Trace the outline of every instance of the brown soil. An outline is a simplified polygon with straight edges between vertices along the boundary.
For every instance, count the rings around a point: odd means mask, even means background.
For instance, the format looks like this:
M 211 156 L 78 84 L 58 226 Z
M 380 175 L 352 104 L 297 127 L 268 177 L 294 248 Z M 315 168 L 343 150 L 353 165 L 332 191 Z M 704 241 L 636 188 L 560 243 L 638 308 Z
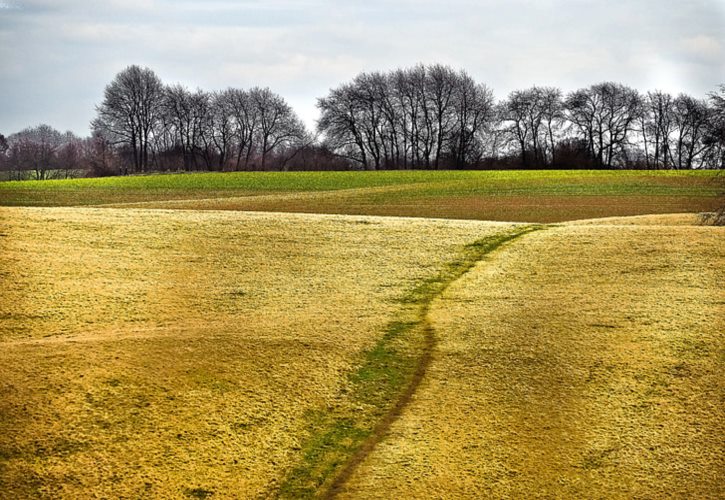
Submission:
M 396 196 L 400 188 L 380 188 L 318 193 L 305 193 L 196 200 L 185 200 L 139 203 L 132 206 L 148 208 L 168 208 L 198 210 L 238 210 L 307 213 L 357 214 L 391 216 L 403 216 L 525 222 L 550 223 L 604 217 L 650 214 L 712 211 L 720 205 L 721 201 L 714 197 L 666 196 L 631 196 L 627 195 L 609 196 L 459 196 L 400 198 Z M 393 192 L 383 204 L 370 199 L 370 194 L 379 194 L 387 190 Z

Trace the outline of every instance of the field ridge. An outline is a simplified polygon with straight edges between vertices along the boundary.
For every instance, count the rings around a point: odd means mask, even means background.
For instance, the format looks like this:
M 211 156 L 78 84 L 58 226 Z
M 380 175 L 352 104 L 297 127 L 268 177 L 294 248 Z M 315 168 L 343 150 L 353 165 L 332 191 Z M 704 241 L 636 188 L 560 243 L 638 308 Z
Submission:
M 313 425 L 312 436 L 303 448 L 303 462 L 291 472 L 283 482 L 278 492 L 281 498 L 318 497 L 333 498 L 341 491 L 356 469 L 382 440 L 410 402 L 425 375 L 436 344 L 435 332 L 428 317 L 431 303 L 449 287 L 489 254 L 504 245 L 524 235 L 545 228 L 540 225 L 522 225 L 512 230 L 483 238 L 465 246 L 460 257 L 445 264 L 437 275 L 421 282 L 402 298 L 405 310 L 398 319 L 390 323 L 385 334 L 371 350 L 366 353 L 364 363 L 350 376 L 352 397 L 358 405 L 355 412 L 334 411 L 313 416 L 317 423 Z

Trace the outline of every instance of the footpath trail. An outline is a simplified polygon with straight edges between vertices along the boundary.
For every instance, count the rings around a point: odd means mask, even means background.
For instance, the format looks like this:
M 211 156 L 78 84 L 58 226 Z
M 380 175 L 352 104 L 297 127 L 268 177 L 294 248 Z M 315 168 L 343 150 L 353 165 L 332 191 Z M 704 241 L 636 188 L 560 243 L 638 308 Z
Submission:
M 459 256 L 472 235 L 494 235 L 516 227 L 512 224 L 320 215 L 56 208 L 0 208 L 0 498 L 268 498 L 288 472 L 298 464 L 310 425 L 331 406 L 353 417 L 375 405 L 354 400 L 349 408 L 347 375 L 389 327 L 390 339 L 371 354 L 356 389 L 380 386 L 369 382 L 394 371 L 377 368 L 390 365 L 394 335 L 409 328 L 414 304 L 401 304 L 399 298 L 416 283 L 422 283 Z M 348 420 L 342 420 L 333 437 L 346 436 Z M 397 318 L 401 308 L 411 306 L 411 318 Z
M 429 314 L 431 305 L 448 287 L 498 248 L 524 235 L 543 228 L 537 225 L 519 225 L 495 231 L 463 248 L 458 257 L 444 263 L 437 274 L 418 282 L 401 300 L 401 309 L 377 344 L 367 352 L 357 371 L 351 374 L 347 403 L 327 410 L 312 418 L 311 436 L 302 449 L 303 460 L 283 481 L 277 491 L 267 493 L 285 498 L 317 497 L 334 498 L 345 489 L 347 482 L 388 433 L 391 427 L 410 403 L 426 374 L 436 345 L 437 337 L 431 324 Z
M 345 487 L 359 465 L 365 461 L 390 430 L 391 426 L 402 414 L 418 389 L 429 367 L 436 344 L 436 334 L 429 317 L 431 304 L 453 284 L 484 258 L 502 246 L 528 233 L 541 229 L 541 226 L 521 226 L 515 230 L 483 239 L 469 245 L 469 253 L 461 260 L 450 265 L 448 275 L 438 281 L 431 281 L 429 285 L 437 284 L 439 286 L 430 286 L 420 297 L 417 327 L 424 332 L 424 346 L 410 381 L 392 406 L 375 427 L 372 433 L 363 443 L 357 451 L 345 464 L 337 475 L 326 493 L 324 498 L 335 498 Z
M 725 294 L 719 286 L 725 278 L 725 253 L 722 227 L 627 224 L 624 220 L 599 224 L 551 227 L 515 241 L 449 285 L 431 304 L 428 316 L 437 336 L 424 379 L 371 453 L 357 459 L 354 469 L 335 490 L 339 498 L 428 498 L 519 497 L 597 498 L 658 497 L 723 498 L 725 491 L 721 478 L 725 465 L 725 422 L 723 366 L 725 362 Z

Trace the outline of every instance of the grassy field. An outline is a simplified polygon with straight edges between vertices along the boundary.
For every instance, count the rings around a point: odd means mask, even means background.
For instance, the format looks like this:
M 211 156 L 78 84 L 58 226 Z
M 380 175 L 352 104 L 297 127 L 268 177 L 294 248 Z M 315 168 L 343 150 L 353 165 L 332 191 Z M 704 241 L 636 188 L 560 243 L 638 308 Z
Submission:
M 715 228 L 642 224 L 613 225 L 605 224 L 558 227 L 537 232 L 502 250 L 451 286 L 432 306 L 431 319 L 439 341 L 427 378 L 400 419 L 393 425 L 388 439 L 359 467 L 343 493 L 351 498 L 423 498 L 433 491 L 441 498 L 723 498 L 725 491 L 721 476 L 725 467 L 725 410 L 723 406 L 725 358 L 725 250 L 722 231 Z
M 724 181 L 707 172 L 343 172 L 204 174 L 0 183 L 0 205 L 32 205 L 0 207 L 0 490 L 6 498 L 413 497 L 716 498 L 725 496 L 720 478 L 725 468 L 724 422 L 725 314 L 723 228 L 703 226 L 695 213 L 718 206 Z
M 447 263 L 463 253 L 469 240 L 511 230 L 508 224 L 298 215 L 279 217 L 261 214 L 85 209 L 38 209 L 6 208 L 0 212 L 0 490 L 13 499 L 39 495 L 47 498 L 173 496 L 215 493 L 222 497 L 268 495 L 284 488 L 290 491 L 314 489 L 329 478 L 330 462 L 346 458 L 344 446 L 337 456 L 304 458 L 320 450 L 315 437 L 341 428 L 354 431 L 334 434 L 331 445 L 342 446 L 338 438 L 365 437 L 415 366 L 419 332 L 403 328 L 417 317 L 415 290 L 439 276 Z M 386 379 L 391 373 L 400 379 L 391 386 Z M 399 367 L 379 366 L 380 358 Z
M 383 171 L 379 172 L 255 172 L 158 175 L 58 181 L 29 181 L 0 183 L 0 206 L 88 206 L 109 205 L 118 207 L 270 211 L 364 215 L 408 216 L 510 221 L 551 222 L 616 215 L 631 215 L 709 211 L 720 205 L 725 180 L 710 171 Z

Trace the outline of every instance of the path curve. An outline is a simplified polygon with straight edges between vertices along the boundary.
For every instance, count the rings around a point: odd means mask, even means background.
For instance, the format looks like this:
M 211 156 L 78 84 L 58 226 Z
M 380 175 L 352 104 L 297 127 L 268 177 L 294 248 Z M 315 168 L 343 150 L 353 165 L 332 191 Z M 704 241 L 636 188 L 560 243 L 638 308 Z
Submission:
M 419 323 L 424 331 L 424 346 L 415 371 L 405 390 L 384 416 L 376 425 L 371 434 L 341 468 L 330 486 L 322 497 L 326 499 L 332 499 L 342 492 L 359 465 L 371 454 L 388 433 L 393 423 L 400 417 L 421 384 L 431 363 L 434 350 L 436 346 L 436 334 L 428 316 L 432 302 L 441 295 L 455 282 L 463 276 L 488 255 L 518 238 L 534 231 L 541 230 L 544 226 L 534 225 L 526 225 L 518 228 L 511 232 L 477 241 L 467 247 L 474 250 L 473 256 L 463 261 L 458 272 L 423 303 L 421 309 Z

